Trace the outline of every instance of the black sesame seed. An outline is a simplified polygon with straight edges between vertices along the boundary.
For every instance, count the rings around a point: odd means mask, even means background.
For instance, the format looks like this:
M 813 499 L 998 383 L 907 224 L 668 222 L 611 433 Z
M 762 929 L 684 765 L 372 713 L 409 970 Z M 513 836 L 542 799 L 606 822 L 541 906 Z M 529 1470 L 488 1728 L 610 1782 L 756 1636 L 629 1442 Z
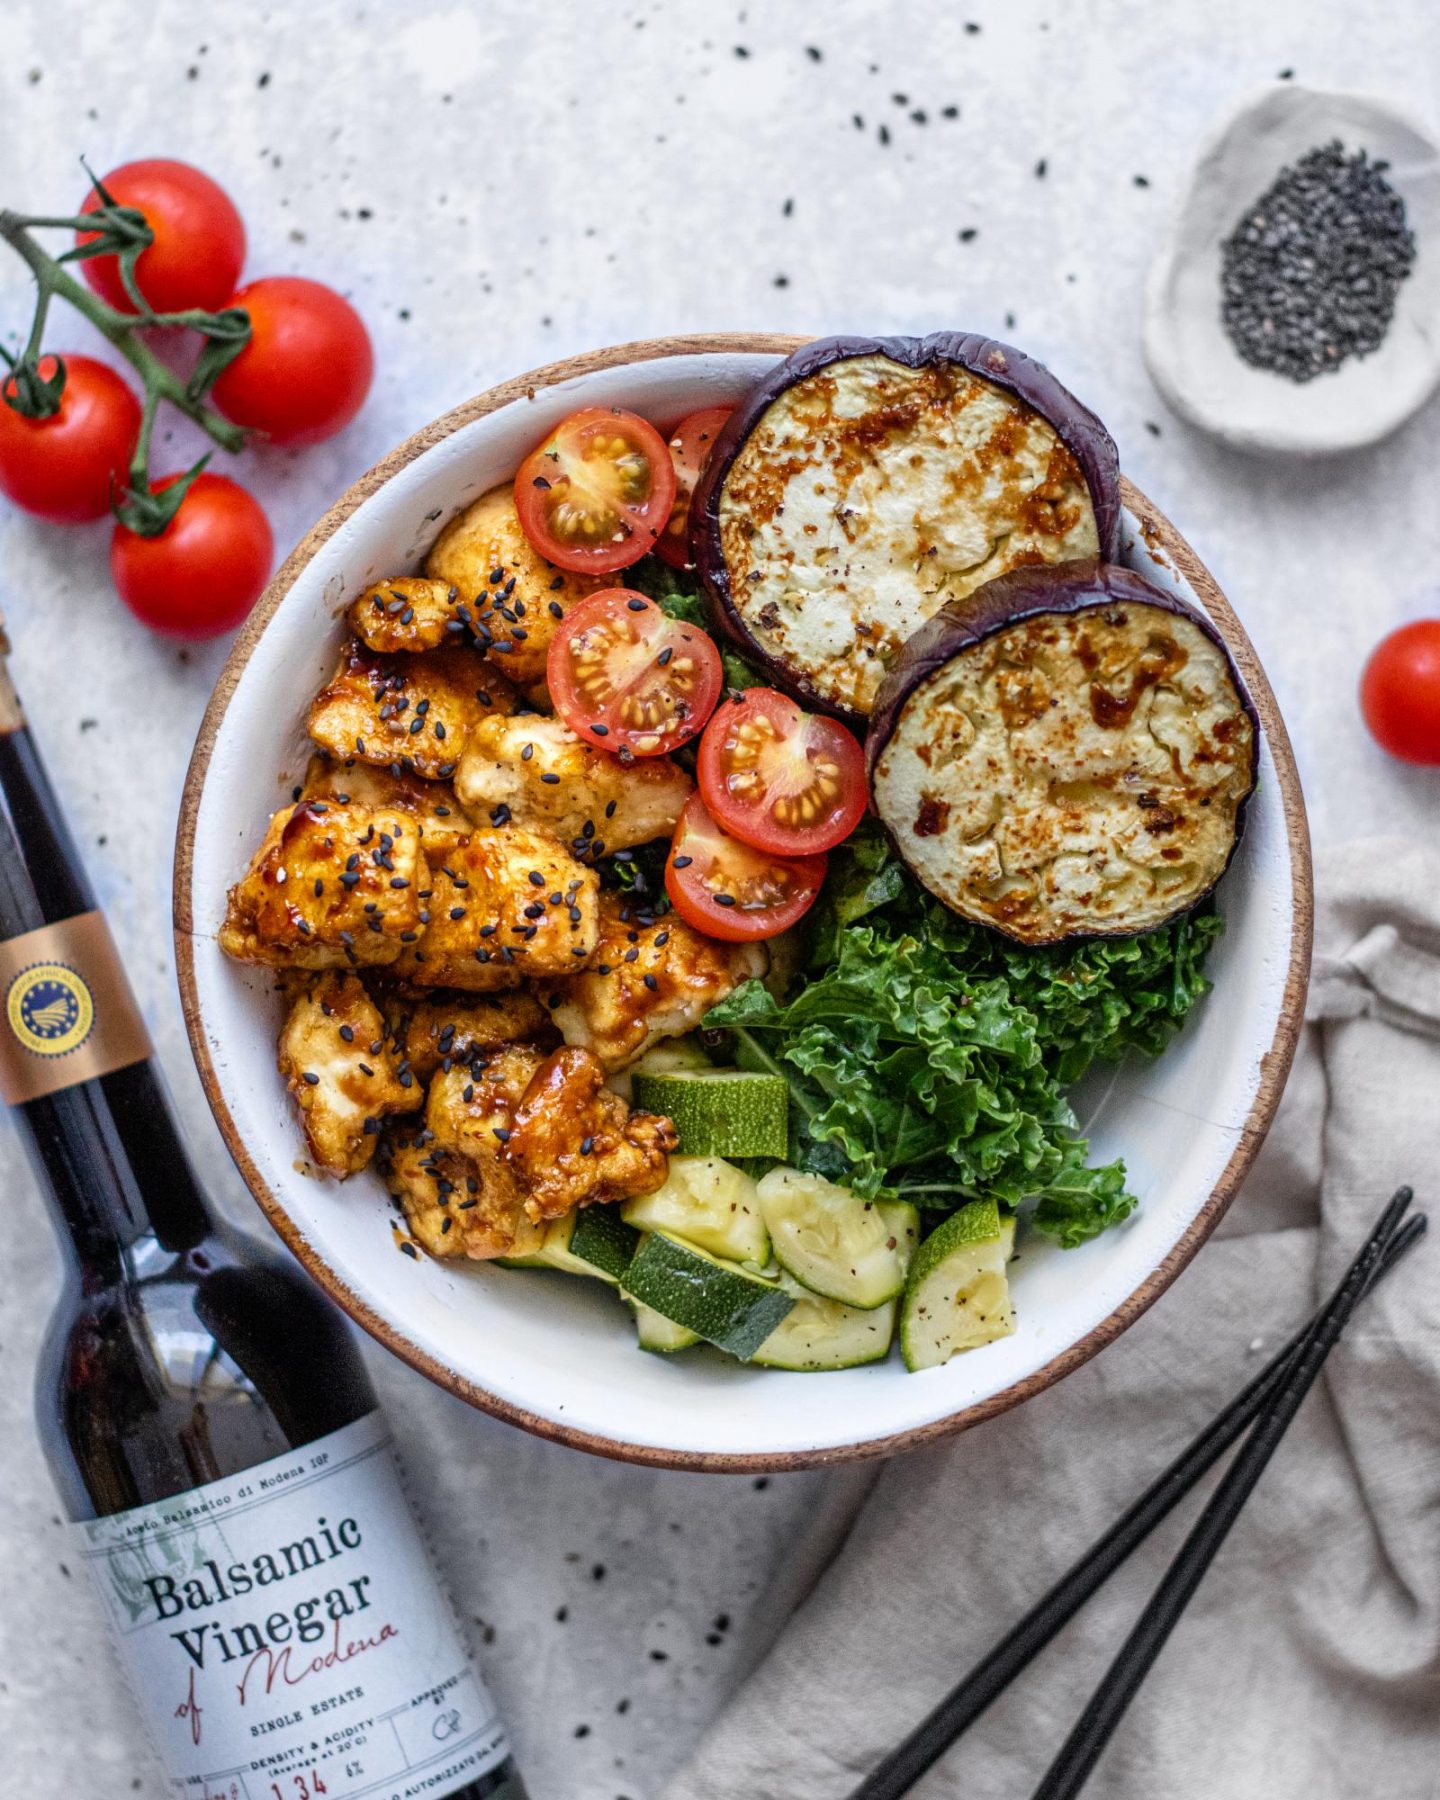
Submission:
M 546 884 L 543 874 L 536 870 L 532 870 L 528 872 L 528 878 L 531 884 L 542 887 Z
M 683 869 L 691 865 L 694 859 L 688 856 L 676 856 L 673 860 L 672 866 L 677 869 Z
M 712 896 L 715 902 L 720 905 L 726 907 L 733 907 L 737 903 L 735 897 L 731 895 L 717 893 Z
M 302 1072 L 305 1083 L 311 1086 L 318 1086 L 320 1082 L 320 1077 L 317 1073 L 310 1071 Z
M 541 774 L 540 778 L 543 783 L 549 785 L 558 785 L 560 781 L 560 777 L 557 773 L 551 772 L 546 772 Z
M 591 1155 L 594 1145 L 594 1140 L 592 1136 L 586 1136 L 581 1142 L 579 1149 L 580 1154 L 587 1157 Z
M 638 612 L 647 609 L 650 603 L 645 599 L 637 596 L 631 598 L 627 603 L 627 608 L 632 612 Z
M 595 735 L 602 737 L 609 736 L 609 727 L 602 723 L 596 721 L 592 723 L 591 728 Z

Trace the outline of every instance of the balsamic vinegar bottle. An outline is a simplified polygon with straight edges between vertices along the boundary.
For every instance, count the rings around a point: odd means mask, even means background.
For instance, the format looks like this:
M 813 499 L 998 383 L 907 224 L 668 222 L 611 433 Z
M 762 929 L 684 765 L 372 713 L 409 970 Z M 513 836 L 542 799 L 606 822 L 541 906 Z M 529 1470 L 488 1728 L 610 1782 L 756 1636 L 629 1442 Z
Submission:
M 41 1436 L 84 1560 L 96 1579 L 122 1661 L 176 1796 L 196 1800 L 525 1800 L 501 1721 L 474 1665 L 406 1497 L 395 1453 L 347 1323 L 303 1275 L 212 1216 L 177 1133 L 141 1020 L 6 674 L 0 628 L 0 1095 L 13 1107 L 67 1252 L 63 1290 L 48 1331 L 37 1387 Z

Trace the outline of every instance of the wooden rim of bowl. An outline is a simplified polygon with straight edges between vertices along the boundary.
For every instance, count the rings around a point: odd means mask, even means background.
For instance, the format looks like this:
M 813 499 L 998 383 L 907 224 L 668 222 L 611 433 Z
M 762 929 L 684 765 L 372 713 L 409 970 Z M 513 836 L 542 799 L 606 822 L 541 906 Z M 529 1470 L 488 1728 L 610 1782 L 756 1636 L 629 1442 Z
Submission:
M 1146 547 L 1164 557 L 1188 580 L 1217 625 L 1248 687 L 1276 766 L 1292 869 L 1292 936 L 1282 1004 L 1252 1105 L 1222 1176 L 1196 1218 L 1148 1278 L 1089 1333 L 1029 1376 L 990 1397 L 923 1426 L 837 1448 L 806 1452 L 738 1454 L 674 1451 L 585 1432 L 527 1411 L 488 1392 L 418 1347 L 368 1306 L 306 1238 L 262 1178 L 225 1102 L 202 1027 L 193 956 L 193 857 L 197 811 L 214 747 L 237 684 L 263 632 L 305 566 L 354 512 L 400 470 L 461 428 L 541 389 L 622 365 L 666 358 L 722 353 L 788 355 L 806 339 L 783 335 L 736 333 L 643 340 L 583 354 L 517 377 L 468 401 L 415 433 L 351 486 L 286 559 L 235 640 L 203 718 L 185 780 L 178 827 L 173 890 L 176 961 L 186 1027 L 204 1091 L 232 1158 L 268 1220 L 310 1275 L 371 1336 L 442 1388 L 497 1418 L 547 1439 L 600 1456 L 650 1466 L 729 1474 L 787 1472 L 914 1450 L 958 1433 L 1030 1399 L 1078 1368 L 1129 1328 L 1173 1283 L 1223 1217 L 1253 1162 L 1278 1106 L 1302 1027 L 1313 932 L 1311 853 L 1301 786 L 1285 724 L 1253 646 L 1219 586 L 1183 537 L 1145 495 L 1122 477 L 1122 503 L 1137 517 Z

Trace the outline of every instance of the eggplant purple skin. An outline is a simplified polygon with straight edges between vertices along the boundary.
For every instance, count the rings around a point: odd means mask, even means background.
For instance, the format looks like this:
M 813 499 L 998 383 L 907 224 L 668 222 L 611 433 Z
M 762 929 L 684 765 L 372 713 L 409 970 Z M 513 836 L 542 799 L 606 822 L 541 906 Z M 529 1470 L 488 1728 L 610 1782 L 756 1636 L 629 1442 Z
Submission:
M 1258 714 L 1226 643 L 1201 610 L 1156 586 L 1126 566 L 1090 559 L 1058 565 L 1023 567 L 996 578 L 932 616 L 905 644 L 880 685 L 865 746 L 867 784 L 873 789 L 875 769 L 913 692 L 963 651 L 1028 618 L 1048 614 L 1072 614 L 1122 602 L 1143 604 L 1187 619 L 1218 648 L 1252 730 L 1253 755 L 1249 788 L 1237 806 L 1230 852 L 1209 886 L 1172 917 L 1195 909 L 1212 895 L 1227 871 L 1243 836 L 1248 809 L 1257 783 L 1262 732 Z M 1062 934 L 1044 943 L 1069 943 L 1137 935 L 1121 928 Z M 973 921 L 1009 941 L 1036 945 L 1039 939 L 1018 940 L 993 923 Z M 900 840 L 882 817 L 882 825 L 899 859 L 908 866 Z
M 735 605 L 720 538 L 719 505 L 724 481 L 737 453 L 766 410 L 791 386 L 834 363 L 876 354 L 915 370 L 937 362 L 953 362 L 1012 394 L 1046 419 L 1073 455 L 1090 491 L 1102 561 L 1118 554 L 1122 515 L 1118 450 L 1103 423 L 1038 362 L 1013 347 L 976 333 L 940 332 L 924 337 L 873 338 L 838 336 L 814 340 L 798 349 L 764 376 L 731 415 L 719 435 L 691 500 L 690 550 L 711 625 L 778 686 L 813 709 L 831 713 L 863 731 L 865 718 L 822 700 L 807 682 L 752 639 Z

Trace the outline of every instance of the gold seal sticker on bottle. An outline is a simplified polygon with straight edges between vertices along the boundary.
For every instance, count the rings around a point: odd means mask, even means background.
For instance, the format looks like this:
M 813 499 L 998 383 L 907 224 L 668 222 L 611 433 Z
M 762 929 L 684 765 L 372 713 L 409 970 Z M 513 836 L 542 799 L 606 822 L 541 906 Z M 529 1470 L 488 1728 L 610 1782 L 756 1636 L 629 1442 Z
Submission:
M 152 1046 L 102 913 L 92 911 L 0 943 L 0 1096 L 11 1105 L 32 1100 L 149 1058 Z

